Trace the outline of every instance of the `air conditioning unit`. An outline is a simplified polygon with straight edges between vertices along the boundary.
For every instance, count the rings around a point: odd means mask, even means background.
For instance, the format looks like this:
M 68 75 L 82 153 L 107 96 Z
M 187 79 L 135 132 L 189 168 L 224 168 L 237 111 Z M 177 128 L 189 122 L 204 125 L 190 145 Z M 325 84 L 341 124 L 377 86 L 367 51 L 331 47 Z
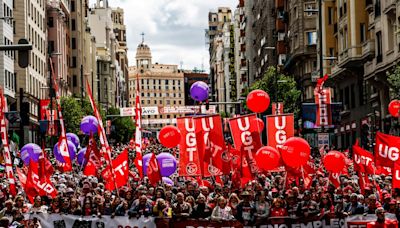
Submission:
M 286 61 L 286 54 L 280 54 L 278 58 L 278 65 L 285 65 Z

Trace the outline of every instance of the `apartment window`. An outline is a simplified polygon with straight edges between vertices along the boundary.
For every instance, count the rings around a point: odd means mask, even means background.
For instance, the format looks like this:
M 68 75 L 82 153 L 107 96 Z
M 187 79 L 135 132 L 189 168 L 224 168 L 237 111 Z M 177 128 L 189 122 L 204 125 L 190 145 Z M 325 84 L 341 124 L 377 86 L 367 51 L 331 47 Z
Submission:
M 71 12 L 75 12 L 75 1 L 73 0 L 71 2 L 71 6 L 70 9 L 71 7 Z
M 76 49 L 76 38 L 72 38 L 71 40 L 72 46 L 71 44 L 72 48 L 72 49 Z
M 165 80 L 165 85 L 168 85 L 168 80 Z
M 316 45 L 317 43 L 317 35 L 316 31 L 312 31 L 314 32 L 306 32 L 307 38 L 307 45 Z
M 73 87 L 77 87 L 77 75 L 73 75 Z
M 395 33 L 396 27 L 395 23 L 397 23 L 389 17 L 387 17 L 387 35 L 388 33 L 387 37 L 388 49 L 389 51 L 394 49 L 394 42 L 396 34 Z
M 345 98 L 344 96 L 345 100 L 345 107 L 348 107 L 344 109 L 347 110 L 350 108 L 350 91 L 349 87 L 346 87 L 345 90 Z
M 107 64 L 103 64 L 103 71 L 106 72 L 107 70 Z
M 306 3 L 305 5 L 305 9 L 307 10 L 311 10 L 316 9 L 315 4 L 311 3 Z M 306 15 L 309 16 L 313 16 L 313 12 L 306 12 Z
M 53 26 L 54 28 L 54 18 L 53 17 L 49 17 L 48 20 L 48 26 L 52 28 Z
M 376 59 L 377 63 L 383 62 L 382 61 L 382 35 L 381 31 L 380 31 L 376 33 L 376 37 L 377 53 Z
M 54 41 L 49 41 L 49 53 L 53 53 L 55 50 Z
M 374 6 L 375 10 L 374 8 L 375 17 L 379 17 L 381 14 L 381 1 L 379 0 L 375 0 L 375 8 Z
M 71 21 L 71 30 L 74 31 L 76 30 L 76 21 L 77 20 L 73 19 Z
M 328 7 L 328 23 L 330 26 L 333 22 L 333 18 L 334 20 L 333 15 L 334 17 L 334 12 L 332 7 Z
M 72 68 L 76 68 L 77 64 L 76 56 L 73 56 L 72 59 Z
M 366 27 L 365 23 L 360 23 L 360 43 L 362 43 L 366 41 Z

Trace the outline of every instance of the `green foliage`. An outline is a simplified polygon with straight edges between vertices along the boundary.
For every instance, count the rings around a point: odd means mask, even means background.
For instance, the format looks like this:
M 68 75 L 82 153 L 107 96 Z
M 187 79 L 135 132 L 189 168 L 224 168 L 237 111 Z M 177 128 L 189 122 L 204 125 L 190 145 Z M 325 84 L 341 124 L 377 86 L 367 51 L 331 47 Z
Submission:
M 278 98 L 277 101 L 280 102 L 284 102 L 284 113 L 294 113 L 296 119 L 297 118 L 300 110 L 299 107 L 299 100 L 301 92 L 297 87 L 296 82 L 293 77 L 285 75 L 281 73 L 278 73 L 277 78 L 278 83 L 275 83 L 276 69 L 275 67 L 269 67 L 267 71 L 261 79 L 255 82 L 250 86 L 249 90 L 246 91 L 245 98 L 249 92 L 253 90 L 260 89 L 266 91 L 269 95 L 271 99 L 271 103 L 276 101 L 275 95 L 276 93 Z M 271 113 L 271 106 L 266 112 L 267 114 Z
M 387 79 L 390 84 L 390 93 L 391 99 L 400 99 L 400 66 L 396 66 L 392 72 L 387 72 L 388 79 L 387 77 Z
M 78 134 L 80 130 L 80 123 L 83 117 L 89 115 L 94 115 L 94 113 L 88 98 L 85 98 L 82 103 L 81 100 L 75 97 L 61 97 L 61 105 L 63 117 L 66 129 L 66 132 L 70 132 L 73 133 Z M 99 110 L 101 116 L 104 123 L 106 117 L 105 112 L 98 104 L 96 105 Z
M 109 136 L 117 142 L 127 143 L 133 136 L 135 130 L 135 126 L 133 121 L 132 121 L 131 117 L 116 117 L 114 118 L 110 118 L 112 121 L 112 125 L 114 126 L 114 130 L 110 133 L 112 134 Z M 112 108 L 108 109 L 108 115 L 119 115 L 120 111 L 116 108 Z

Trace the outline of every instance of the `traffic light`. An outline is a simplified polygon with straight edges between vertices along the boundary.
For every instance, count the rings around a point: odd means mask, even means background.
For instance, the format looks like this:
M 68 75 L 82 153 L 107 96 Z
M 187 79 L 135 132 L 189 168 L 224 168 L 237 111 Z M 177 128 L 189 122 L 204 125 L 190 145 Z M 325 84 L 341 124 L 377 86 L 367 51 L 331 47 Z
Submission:
M 26 68 L 29 64 L 29 58 L 30 54 L 29 53 L 29 49 L 22 49 L 18 50 L 18 65 L 22 68 Z M 29 44 L 27 40 L 25 39 L 20 39 L 18 42 L 18 44 L 28 45 Z
M 21 111 L 20 115 L 21 117 L 21 124 L 25 126 L 28 125 L 29 125 L 29 118 L 30 106 L 29 102 L 22 102 L 21 107 Z

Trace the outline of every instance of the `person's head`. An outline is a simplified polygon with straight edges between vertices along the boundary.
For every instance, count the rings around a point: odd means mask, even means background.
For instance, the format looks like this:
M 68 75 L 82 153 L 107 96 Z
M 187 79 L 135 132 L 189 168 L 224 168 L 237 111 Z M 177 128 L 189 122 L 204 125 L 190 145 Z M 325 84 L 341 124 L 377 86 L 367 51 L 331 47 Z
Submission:
M 147 203 L 147 199 L 146 195 L 141 195 L 139 198 L 139 204 L 141 205 L 145 205 Z
M 280 208 L 284 206 L 283 204 L 283 200 L 280 198 L 275 198 L 272 203 L 272 206 L 276 208 Z
M 376 200 L 377 202 L 376 195 L 372 194 L 370 196 L 369 194 L 368 201 L 368 205 L 371 207 L 375 207 L 376 205 Z
M 311 192 L 307 190 L 304 192 L 303 199 L 305 201 L 309 201 L 311 198 Z
M 166 207 L 166 203 L 164 199 L 161 198 L 157 199 L 157 200 L 156 204 L 158 208 L 162 209 Z
M 376 209 L 375 212 L 375 213 L 377 217 L 377 221 L 380 222 L 384 222 L 385 220 L 385 213 L 384 208 L 380 207 Z
M 365 199 L 363 195 L 361 194 L 359 194 L 358 197 L 358 202 L 361 202 L 359 203 L 364 204 L 365 203 Z
M 177 192 L 176 199 L 179 204 L 182 204 L 184 201 L 184 194 L 180 192 L 178 194 Z
M 322 195 L 321 199 L 321 203 L 324 205 L 328 205 L 330 203 L 328 195 Z
M 24 200 L 22 196 L 20 195 L 18 195 L 15 199 L 15 207 L 20 208 L 22 208 L 24 204 Z
M 34 199 L 34 207 L 40 207 L 42 204 L 41 196 L 36 196 Z
M 197 198 L 197 204 L 203 204 L 201 205 L 205 204 L 206 200 L 206 198 L 203 194 L 199 194 Z
M 208 187 L 204 186 L 203 185 L 200 189 L 201 194 L 205 195 L 203 196 L 208 196 L 209 195 L 209 191 Z
M 358 201 L 358 195 L 356 193 L 352 193 L 350 196 L 350 201 L 352 204 L 356 204 Z
M 226 204 L 227 203 L 225 198 L 221 196 L 221 197 L 218 198 L 218 206 L 221 208 L 225 208 Z
M 191 205 L 193 207 L 195 203 L 195 200 L 193 196 L 190 196 L 186 197 L 185 201 Z
M 242 198 L 244 202 L 249 202 L 250 200 L 251 194 L 247 191 L 243 191 L 241 195 Z
M 241 201 L 240 200 L 236 193 L 232 193 L 229 198 L 229 203 L 232 204 L 237 204 Z
M 259 202 L 265 202 L 265 192 L 264 191 L 260 191 L 258 194 L 258 198 L 257 196 Z
M 6 206 L 7 210 L 11 210 L 13 206 L 13 201 L 11 200 L 7 200 L 5 203 L 5 208 Z
M 91 188 L 90 189 L 90 185 L 86 183 L 84 185 L 83 183 L 82 192 L 84 195 L 85 195 L 89 193 Z

